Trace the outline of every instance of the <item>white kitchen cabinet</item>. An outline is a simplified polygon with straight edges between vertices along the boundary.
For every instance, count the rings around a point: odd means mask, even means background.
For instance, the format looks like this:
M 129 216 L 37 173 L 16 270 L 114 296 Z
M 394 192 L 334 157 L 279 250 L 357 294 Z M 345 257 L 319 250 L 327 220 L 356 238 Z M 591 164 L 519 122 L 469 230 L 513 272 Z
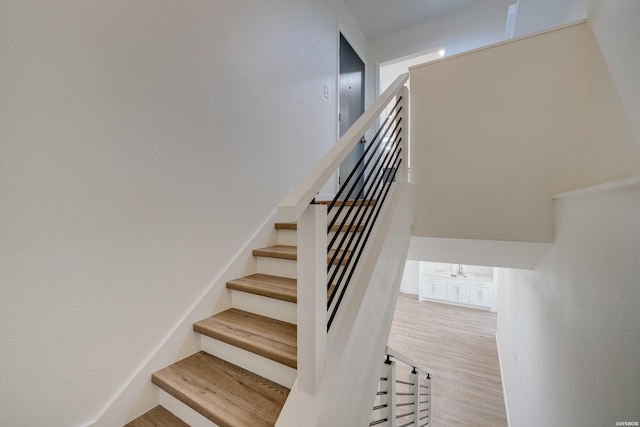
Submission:
M 424 275 L 420 279 L 420 287 L 419 292 L 420 300 L 429 299 L 433 299 L 442 300 L 446 299 L 446 278 Z
M 472 282 L 469 287 L 470 293 L 470 304 L 473 305 L 485 307 L 491 307 L 492 303 L 492 283 Z
M 493 286 L 492 282 L 461 277 L 450 277 L 439 275 L 421 274 L 419 286 L 419 301 L 427 300 L 440 301 L 455 304 L 485 308 L 492 308 L 492 300 Z
M 446 296 L 448 301 L 464 304 L 469 304 L 469 281 L 464 279 L 457 279 L 447 279 L 447 292 Z

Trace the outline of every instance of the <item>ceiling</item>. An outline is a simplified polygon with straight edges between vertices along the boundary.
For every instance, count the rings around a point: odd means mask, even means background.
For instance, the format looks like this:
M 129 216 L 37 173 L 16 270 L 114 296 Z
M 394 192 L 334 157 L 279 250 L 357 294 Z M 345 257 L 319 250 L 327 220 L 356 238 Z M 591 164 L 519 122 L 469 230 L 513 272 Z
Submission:
M 486 0 L 343 0 L 347 7 L 363 31 L 368 40 L 371 40 L 397 30 L 409 27 L 428 20 L 438 17 Z

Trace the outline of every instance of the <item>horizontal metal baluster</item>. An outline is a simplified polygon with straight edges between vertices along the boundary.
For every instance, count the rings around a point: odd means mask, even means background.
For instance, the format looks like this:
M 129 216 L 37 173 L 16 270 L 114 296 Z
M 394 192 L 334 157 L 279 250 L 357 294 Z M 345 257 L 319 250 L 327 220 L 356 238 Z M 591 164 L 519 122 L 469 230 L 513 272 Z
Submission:
M 414 415 L 414 412 L 413 411 L 408 413 L 398 415 L 397 414 L 396 419 L 402 418 L 407 416 Z M 411 424 L 413 423 L 412 421 Z

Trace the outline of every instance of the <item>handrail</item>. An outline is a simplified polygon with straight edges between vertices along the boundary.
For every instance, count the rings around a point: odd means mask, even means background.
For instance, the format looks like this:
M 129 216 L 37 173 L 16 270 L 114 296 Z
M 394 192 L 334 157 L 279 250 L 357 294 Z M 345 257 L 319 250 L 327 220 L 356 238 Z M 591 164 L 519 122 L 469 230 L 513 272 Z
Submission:
M 426 373 L 430 374 L 432 371 L 424 365 L 420 363 L 415 361 L 397 350 L 387 346 L 385 351 L 387 355 L 392 357 L 408 365 Z
M 346 200 L 361 200 L 361 204 L 352 203 L 344 215 L 340 215 L 346 204 L 341 204 L 330 216 L 327 231 L 331 231 L 340 216 L 342 222 L 337 232 L 343 232 L 339 244 L 334 246 L 340 233 L 335 233 L 327 248 L 329 254 L 333 253 L 327 267 L 328 275 L 333 270 L 328 281 L 330 294 L 327 306 L 330 309 L 335 297 L 339 295 L 337 302 L 329 317 L 328 328 L 330 326 L 370 233 L 377 218 L 377 214 L 381 209 L 400 162 L 401 144 L 401 126 L 402 96 L 398 95 L 392 110 L 369 145 L 327 209 L 329 213 L 346 190 Z M 363 163 L 357 178 L 351 183 L 355 170 Z M 385 176 L 385 171 L 391 170 L 390 176 Z M 342 282 L 348 272 L 347 282 Z M 355 195 L 351 195 L 355 189 L 359 189 Z M 365 170 L 370 170 L 365 178 Z M 360 243 L 365 235 L 362 246 Z M 391 137 L 387 134 L 391 130 Z M 365 208 L 372 205 L 372 209 Z
M 277 214 L 279 221 L 295 222 L 334 172 L 361 139 L 363 135 L 376 120 L 391 100 L 399 91 L 403 87 L 409 76 L 405 73 L 397 78 L 351 127 L 301 181 L 298 185 L 287 194 L 279 206 Z
M 308 394 L 315 395 L 324 373 L 324 363 L 328 333 L 342 304 L 349 304 L 349 298 L 344 298 L 348 287 L 359 274 L 367 274 L 368 269 L 362 270 L 362 266 L 372 269 L 373 263 L 360 262 L 368 259 L 365 248 L 376 227 L 376 223 L 394 182 L 407 182 L 406 154 L 408 150 L 407 132 L 408 128 L 408 90 L 404 83 L 409 79 L 407 74 L 399 77 L 367 110 L 303 179 L 300 184 L 289 193 L 278 208 L 278 221 L 297 223 L 298 336 L 298 388 Z M 318 191 L 336 171 L 364 134 L 389 106 L 393 108 L 367 148 L 329 206 L 314 201 Z M 336 205 L 340 197 L 340 206 L 330 219 L 328 214 Z M 342 236 L 335 247 L 336 238 L 330 239 L 331 233 Z M 340 213 L 345 205 L 350 206 L 346 215 Z

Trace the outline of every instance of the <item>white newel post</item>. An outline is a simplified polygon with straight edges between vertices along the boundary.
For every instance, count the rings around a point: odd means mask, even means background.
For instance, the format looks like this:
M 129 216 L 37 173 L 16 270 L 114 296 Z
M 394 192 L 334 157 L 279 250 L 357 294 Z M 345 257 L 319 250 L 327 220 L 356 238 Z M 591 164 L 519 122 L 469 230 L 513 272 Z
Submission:
M 431 412 L 433 395 L 432 384 L 432 380 L 430 374 L 426 374 L 424 382 L 427 403 L 426 404 L 426 414 L 428 417 L 428 423 L 427 425 L 431 426 L 431 419 L 432 421 Z
M 409 376 L 409 382 L 413 384 L 411 387 L 411 391 L 413 394 L 413 415 L 410 417 L 413 421 L 415 426 L 419 426 L 420 408 L 420 380 L 419 376 L 414 368 L 412 372 Z
M 386 400 L 387 407 L 381 411 L 381 418 L 385 418 L 389 421 L 384 425 L 391 427 L 396 427 L 396 398 L 397 400 L 396 391 L 396 361 L 389 361 L 389 363 L 386 362 L 383 364 L 382 377 L 387 378 L 386 385 L 387 385 L 386 390 L 387 393 Z
M 396 182 L 408 182 L 409 178 L 408 173 L 409 175 L 409 89 L 404 85 L 399 92 L 399 96 L 401 96 L 400 106 L 402 107 L 401 113 L 402 119 L 402 129 L 400 133 L 401 138 L 402 138 L 400 143 L 402 163 L 400 165 L 396 175 Z
M 297 268 L 297 352 L 298 389 L 315 397 L 325 370 L 327 338 L 327 206 L 320 204 L 310 204 L 298 219 L 297 232 L 298 247 Z

